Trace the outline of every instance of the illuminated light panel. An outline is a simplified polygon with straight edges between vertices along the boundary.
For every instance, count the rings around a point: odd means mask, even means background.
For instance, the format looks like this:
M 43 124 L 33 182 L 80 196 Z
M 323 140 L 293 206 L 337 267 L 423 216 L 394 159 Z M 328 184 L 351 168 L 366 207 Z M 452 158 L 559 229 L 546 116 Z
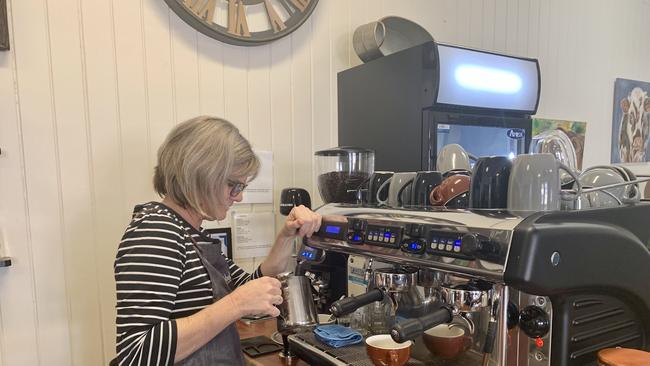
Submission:
M 455 70 L 455 80 L 461 86 L 467 89 L 505 94 L 514 94 L 520 91 L 522 87 L 522 81 L 520 77 L 512 72 L 475 65 L 460 65 Z

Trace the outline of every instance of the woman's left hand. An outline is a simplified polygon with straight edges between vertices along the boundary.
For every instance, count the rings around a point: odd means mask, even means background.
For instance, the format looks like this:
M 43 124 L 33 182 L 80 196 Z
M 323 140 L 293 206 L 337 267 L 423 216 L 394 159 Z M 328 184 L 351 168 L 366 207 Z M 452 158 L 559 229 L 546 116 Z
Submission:
M 322 219 L 321 215 L 312 211 L 303 205 L 301 205 L 293 208 L 287 217 L 285 224 L 279 236 L 288 237 L 293 237 L 297 236 L 302 237 L 306 236 L 309 237 L 320 228 Z

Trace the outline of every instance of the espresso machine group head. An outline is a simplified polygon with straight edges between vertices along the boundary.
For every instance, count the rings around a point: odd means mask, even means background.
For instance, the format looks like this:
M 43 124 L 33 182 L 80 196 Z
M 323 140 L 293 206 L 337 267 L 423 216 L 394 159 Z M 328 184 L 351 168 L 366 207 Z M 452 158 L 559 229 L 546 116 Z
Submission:
M 383 268 L 374 270 L 373 275 L 373 280 L 369 285 L 369 291 L 364 294 L 344 298 L 333 303 L 330 308 L 331 313 L 337 317 L 351 313 L 361 307 L 377 301 L 381 301 L 387 298 L 390 303 L 391 309 L 390 313 L 393 318 L 400 309 L 405 307 L 403 304 L 408 308 L 413 308 L 413 304 L 422 304 L 423 300 L 416 288 L 418 271 L 415 269 L 397 266 L 396 268 Z

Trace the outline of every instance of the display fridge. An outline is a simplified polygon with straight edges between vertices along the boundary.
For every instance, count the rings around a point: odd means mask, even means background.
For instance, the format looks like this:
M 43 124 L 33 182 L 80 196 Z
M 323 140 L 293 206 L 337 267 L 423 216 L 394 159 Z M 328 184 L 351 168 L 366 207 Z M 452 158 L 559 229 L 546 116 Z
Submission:
M 375 150 L 376 170 L 401 171 L 435 170 L 438 150 L 448 144 L 459 144 L 470 154 L 478 157 L 498 155 L 511 157 L 528 151 L 532 130 L 530 116 L 537 111 L 540 93 L 540 72 L 537 60 L 500 54 L 433 42 L 428 42 L 354 67 L 338 73 L 338 130 L 339 146 L 356 146 Z

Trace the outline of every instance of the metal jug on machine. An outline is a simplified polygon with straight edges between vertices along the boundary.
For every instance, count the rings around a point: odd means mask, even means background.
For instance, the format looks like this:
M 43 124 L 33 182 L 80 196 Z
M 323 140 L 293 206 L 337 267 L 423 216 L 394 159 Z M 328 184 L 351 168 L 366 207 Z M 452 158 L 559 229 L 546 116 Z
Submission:
M 283 302 L 277 307 L 281 310 L 278 319 L 278 331 L 283 334 L 290 334 L 297 330 L 315 326 L 318 324 L 316 311 L 310 283 L 309 279 L 305 276 L 298 276 L 290 272 L 280 274 L 277 277 L 281 284 Z
M 283 302 L 278 307 L 281 313 L 277 318 L 277 331 L 282 335 L 283 350 L 278 354 L 284 363 L 291 365 L 296 361 L 295 355 L 289 347 L 288 336 L 302 329 L 310 328 L 318 325 L 317 315 L 311 289 L 311 284 L 309 279 L 305 276 L 299 276 L 289 272 L 277 275 L 276 277 L 281 283 L 282 298 Z

